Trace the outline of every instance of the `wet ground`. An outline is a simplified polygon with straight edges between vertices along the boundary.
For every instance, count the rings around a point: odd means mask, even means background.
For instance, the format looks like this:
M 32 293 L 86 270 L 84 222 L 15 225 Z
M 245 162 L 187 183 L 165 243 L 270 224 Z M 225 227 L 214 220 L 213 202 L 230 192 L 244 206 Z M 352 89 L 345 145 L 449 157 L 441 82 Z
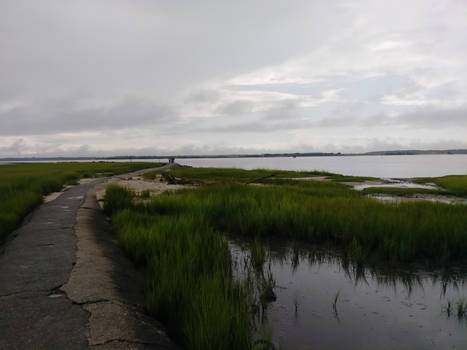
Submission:
M 438 194 L 416 193 L 405 196 L 400 196 L 388 194 L 376 194 L 368 195 L 368 197 L 377 199 L 383 201 L 394 202 L 417 201 L 424 201 L 439 202 L 449 204 L 467 204 L 467 199 L 450 195 Z M 356 184 L 346 183 L 351 186 L 356 190 L 360 191 L 365 189 L 374 187 L 383 188 L 414 188 L 418 189 L 443 190 L 435 184 L 418 184 L 413 182 L 409 179 L 382 179 L 382 182 L 377 183 L 368 181 Z
M 467 345 L 467 318 L 457 313 L 457 303 L 467 296 L 466 272 L 465 268 L 448 271 L 426 271 L 415 267 L 395 269 L 375 268 L 356 269 L 349 265 L 335 252 L 304 248 L 293 248 L 274 244 L 263 267 L 265 274 L 271 273 L 275 283 L 274 291 L 276 300 L 268 304 L 262 319 L 258 321 L 262 329 L 258 333 L 265 334 L 272 332 L 271 339 L 276 346 L 280 344 L 285 349 L 465 349 Z M 249 255 L 246 243 L 235 242 L 231 246 L 237 273 L 242 271 Z
M 386 179 L 384 182 L 378 183 L 368 183 L 366 182 L 361 184 L 357 184 L 352 187 L 357 190 L 362 190 L 366 188 L 376 187 L 380 188 L 407 188 L 430 189 L 436 190 L 441 189 L 435 185 L 424 184 L 420 184 L 414 183 L 409 180 Z

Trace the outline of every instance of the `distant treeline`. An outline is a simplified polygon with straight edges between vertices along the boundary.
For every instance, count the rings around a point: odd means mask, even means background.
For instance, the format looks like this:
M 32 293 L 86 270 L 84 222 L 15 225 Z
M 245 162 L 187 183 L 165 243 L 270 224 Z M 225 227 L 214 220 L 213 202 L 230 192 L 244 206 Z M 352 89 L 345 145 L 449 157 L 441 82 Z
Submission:
M 127 155 L 107 157 L 51 157 L 5 158 L 0 158 L 0 161 L 6 162 L 13 161 L 63 161 L 67 160 L 82 161 L 87 161 L 92 160 L 97 161 L 139 159 L 165 159 L 174 157 L 181 159 L 206 158 L 257 158 L 280 157 L 312 157 L 335 156 L 362 156 L 385 155 L 412 155 L 435 154 L 467 154 L 467 149 L 451 149 L 449 150 L 401 150 L 379 151 L 360 153 L 343 153 L 339 152 L 335 153 L 323 152 L 310 152 L 302 153 L 298 152 L 294 153 L 275 153 L 253 154 L 238 154 L 216 155 L 159 155 L 143 156 Z
M 451 150 L 403 150 L 387 151 L 383 151 L 369 152 L 361 154 L 362 155 L 410 155 L 433 154 L 467 154 L 467 150 L 465 149 L 455 149 Z

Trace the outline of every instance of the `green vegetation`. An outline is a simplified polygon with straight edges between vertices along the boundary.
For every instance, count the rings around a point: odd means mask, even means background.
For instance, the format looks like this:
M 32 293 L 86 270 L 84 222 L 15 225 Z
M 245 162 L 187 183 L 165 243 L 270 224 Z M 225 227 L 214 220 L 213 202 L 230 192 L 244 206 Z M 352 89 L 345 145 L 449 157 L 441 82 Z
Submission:
M 414 179 L 414 182 L 419 183 L 434 183 L 446 190 L 447 193 L 457 196 L 467 197 L 467 175 L 450 175 L 448 176 L 439 177 L 431 178 L 420 178 Z
M 376 194 L 385 194 L 393 196 L 411 196 L 419 194 L 429 194 L 433 195 L 446 194 L 446 191 L 442 190 L 433 189 L 417 188 L 408 188 L 386 187 L 370 187 L 364 189 L 361 191 L 363 194 L 367 194 L 371 195 Z
M 147 264 L 147 276 L 146 291 L 148 308 L 153 315 L 164 323 L 173 337 L 180 340 L 188 349 L 250 349 L 252 343 L 251 294 L 245 284 L 232 278 L 231 259 L 230 252 L 226 241 L 222 235 L 214 230 L 200 213 L 192 212 L 173 212 L 169 208 L 166 215 L 147 215 L 144 211 L 144 205 L 134 209 L 128 202 L 128 209 L 119 210 L 132 193 L 122 187 L 108 186 L 105 200 L 105 209 L 113 213 L 112 224 L 119 242 L 136 262 Z
M 307 172 L 289 172 L 261 170 L 178 168 L 170 173 L 183 179 L 201 180 L 210 185 L 156 196 L 145 202 L 132 200 L 133 193 L 115 186 L 109 187 L 104 205 L 112 217 L 113 227 L 119 242 L 135 261 L 146 265 L 148 270 L 146 294 L 149 311 L 167 325 L 169 331 L 189 349 L 250 349 L 265 343 L 254 339 L 253 314 L 274 298 L 274 281 L 271 275 L 264 272 L 263 264 L 269 254 L 263 246 L 265 240 L 275 237 L 293 241 L 332 245 L 341 249 L 347 258 L 358 265 L 372 261 L 393 264 L 404 262 L 427 262 L 441 265 L 458 261 L 467 262 L 467 223 L 466 206 L 427 202 L 387 203 L 372 199 L 346 185 L 331 181 L 299 180 L 295 178 L 314 176 Z M 245 280 L 234 278 L 229 250 L 224 234 L 241 236 L 249 240 L 251 272 Z M 257 289 L 252 292 L 251 276 L 255 276 Z M 152 172 L 147 177 L 154 178 L 156 173 Z
M 406 203 L 385 203 L 364 197 L 342 185 L 324 182 L 319 182 L 305 186 L 292 186 L 288 185 L 274 186 L 217 185 L 155 197 L 147 204 L 137 208 L 149 214 L 164 214 L 191 213 L 195 216 L 203 216 L 210 225 L 220 231 L 254 238 L 276 236 L 307 241 L 313 243 L 332 243 L 345 249 L 349 255 L 362 260 L 372 256 L 392 262 L 426 259 L 432 262 L 442 262 L 467 259 L 467 218 L 465 206 L 426 202 Z
M 106 176 L 134 171 L 145 168 L 158 166 L 158 164 L 152 163 L 145 163 L 135 162 L 131 163 L 117 162 L 72 162 L 68 163 L 36 163 L 10 164 L 0 166 L 0 242 L 12 231 L 17 227 L 26 214 L 30 212 L 33 208 L 42 202 L 42 197 L 46 194 L 60 190 L 64 184 L 76 184 L 78 179 L 83 177 Z
M 151 195 L 151 194 L 150 190 L 145 190 L 141 191 L 140 197 L 144 199 L 149 199 Z
M 253 265 L 258 269 L 262 267 L 265 261 L 266 256 L 266 252 L 263 244 L 257 237 L 253 242 L 251 246 L 251 257 Z
M 318 171 L 308 171 L 300 172 L 281 170 L 272 170 L 262 169 L 248 170 L 233 168 L 196 168 L 182 167 L 169 170 L 172 175 L 190 180 L 198 180 L 212 182 L 248 182 L 267 177 L 286 178 L 292 178 L 318 176 L 326 176 L 330 173 Z M 144 174 L 143 176 L 150 179 L 155 179 L 153 178 L 162 171 L 152 171 Z
M 176 177 L 192 180 L 211 182 L 233 182 L 238 183 L 261 182 L 265 179 L 294 179 L 312 177 L 324 177 L 330 180 L 340 182 L 362 182 L 368 180 L 377 180 L 376 178 L 368 177 L 347 176 L 321 171 L 299 171 L 277 170 L 258 169 L 252 170 L 248 170 L 233 168 L 182 168 L 171 169 L 170 173 Z M 161 171 L 146 172 L 143 176 L 149 179 L 154 179 Z

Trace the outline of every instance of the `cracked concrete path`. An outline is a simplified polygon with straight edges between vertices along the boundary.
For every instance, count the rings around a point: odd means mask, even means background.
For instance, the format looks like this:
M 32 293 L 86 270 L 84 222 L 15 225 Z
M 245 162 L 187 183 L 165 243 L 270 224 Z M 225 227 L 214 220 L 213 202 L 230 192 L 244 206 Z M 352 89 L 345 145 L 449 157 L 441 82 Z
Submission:
M 176 349 L 156 321 L 146 315 L 144 311 L 144 300 L 140 287 L 140 275 L 113 242 L 108 230 L 108 224 L 96 201 L 93 187 L 104 180 L 97 181 L 70 188 L 56 199 L 37 208 L 0 249 L 0 349 L 158 349 Z
M 77 211 L 84 199 L 85 194 L 94 184 L 87 184 L 74 187 L 65 192 L 54 201 L 44 204 L 37 208 L 1 249 L 0 262 L 0 328 L 1 332 L 0 349 L 84 349 L 88 347 L 89 330 L 87 326 L 89 314 L 78 305 L 75 305 L 61 293 L 57 292 L 58 288 L 67 282 L 75 260 L 76 239 L 73 228 Z
M 95 187 L 87 193 L 84 204 L 78 209 L 75 230 L 77 238 L 77 259 L 68 282 L 61 288 L 74 303 L 81 305 L 90 315 L 89 321 L 90 335 L 89 342 L 92 349 L 176 349 L 175 345 L 169 339 L 160 324 L 145 313 L 144 304 L 144 296 L 140 287 L 143 283 L 141 272 L 136 270 L 133 264 L 125 257 L 112 239 L 109 229 L 109 225 L 96 199 Z

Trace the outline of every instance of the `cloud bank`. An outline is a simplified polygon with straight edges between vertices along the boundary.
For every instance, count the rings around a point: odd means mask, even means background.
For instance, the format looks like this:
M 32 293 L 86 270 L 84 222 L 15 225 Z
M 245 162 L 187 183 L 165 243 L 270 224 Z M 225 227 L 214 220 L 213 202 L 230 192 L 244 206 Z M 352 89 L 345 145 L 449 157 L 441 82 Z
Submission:
M 0 4 L 0 156 L 155 154 L 168 153 L 237 153 L 291 151 L 369 151 L 377 149 L 426 148 L 466 148 L 467 130 L 467 3 L 462 0 L 419 0 L 409 1 L 356 0 L 271 2 L 255 0 L 247 2 L 207 1 L 198 4 L 191 1 L 164 2 L 117 0 L 44 0 L 39 3 L 23 0 L 4 0 Z

